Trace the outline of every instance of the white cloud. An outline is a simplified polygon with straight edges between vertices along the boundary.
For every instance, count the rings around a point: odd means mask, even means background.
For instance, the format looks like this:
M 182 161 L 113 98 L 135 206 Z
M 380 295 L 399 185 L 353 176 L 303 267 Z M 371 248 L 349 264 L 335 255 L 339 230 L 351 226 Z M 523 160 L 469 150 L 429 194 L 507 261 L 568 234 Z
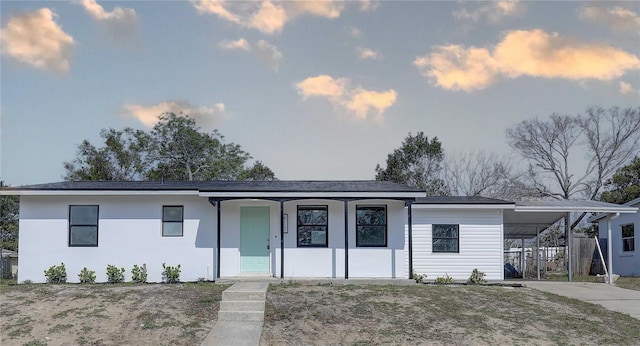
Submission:
M 636 32 L 640 31 L 640 16 L 636 13 L 630 10 L 617 6 L 610 8 L 603 8 L 591 6 L 583 8 L 580 13 L 581 18 L 595 22 L 612 28 L 619 31 L 627 31 Z
M 348 31 L 349 35 L 352 37 L 360 37 L 361 35 L 361 30 L 355 27 L 351 27 Z
M 478 1 L 473 3 L 470 8 L 464 8 L 454 11 L 453 15 L 456 19 L 463 20 L 468 20 L 474 22 L 488 21 L 490 23 L 496 23 L 504 18 L 521 14 L 524 10 L 524 5 L 518 1 L 498 1 L 482 2 Z
M 510 31 L 493 49 L 472 47 L 468 48 L 458 45 L 438 46 L 428 55 L 417 57 L 413 63 L 425 77 L 430 78 L 437 85 L 445 89 L 471 91 L 487 87 L 499 77 L 516 78 L 522 76 L 557 78 L 580 81 L 589 79 L 610 80 L 621 76 L 628 71 L 640 68 L 640 59 L 634 54 L 601 43 L 588 43 L 561 36 L 555 33 L 550 34 L 538 29 L 527 31 Z
M 137 37 L 137 16 L 135 10 L 128 8 L 115 7 L 111 12 L 108 12 L 94 0 L 82 0 L 81 4 L 92 17 L 104 26 L 115 41 L 121 43 L 132 43 Z
M 380 6 L 380 2 L 376 0 L 359 0 L 360 5 L 360 9 L 363 11 L 371 11 L 375 10 Z
M 55 13 L 46 7 L 35 11 L 19 14 L 11 17 L 4 28 L 0 29 L 0 40 L 2 44 L 2 53 L 7 55 L 21 62 L 44 70 L 58 72 L 65 72 L 69 70 L 74 40 L 60 28 L 54 20 Z
M 219 43 L 218 47 L 225 50 L 241 50 L 252 54 L 272 69 L 277 70 L 282 58 L 282 54 L 277 47 L 264 40 L 260 40 L 253 45 L 251 45 L 245 38 L 240 38 L 240 39 L 233 41 L 226 40 Z
M 640 96 L 640 88 L 637 89 L 633 87 L 630 83 L 625 83 L 627 82 L 620 81 L 619 86 L 619 91 L 622 95 L 626 95 L 631 94 L 636 96 L 636 97 Z
M 396 102 L 397 96 L 396 90 L 391 89 L 384 91 L 374 91 L 365 89 L 361 87 L 350 87 L 351 81 L 346 78 L 340 78 L 336 79 L 328 75 L 319 75 L 314 77 L 310 77 L 296 84 L 296 88 L 301 96 L 305 100 L 311 97 L 320 97 L 328 99 L 335 107 L 345 109 L 354 114 L 357 118 L 364 119 L 372 112 L 379 120 L 387 108 L 391 107 Z
M 159 116 L 164 113 L 170 113 L 187 115 L 196 120 L 197 123 L 204 128 L 209 129 L 213 128 L 217 120 L 226 116 L 224 103 L 218 103 L 212 107 L 198 107 L 194 106 L 187 101 L 179 100 L 171 100 L 162 102 L 156 105 L 146 106 L 135 104 L 128 104 L 124 106 L 125 110 L 144 125 L 150 128 L 154 126 L 158 121 Z
M 379 57 L 379 53 L 369 48 L 362 47 L 358 47 L 356 50 L 359 58 L 362 60 L 369 59 L 376 59 Z
M 243 38 L 233 41 L 226 41 L 228 40 L 223 41 L 218 44 L 218 47 L 225 50 L 238 50 L 251 51 L 251 47 L 247 40 Z
M 268 34 L 276 34 L 282 31 L 286 24 L 295 19 L 304 16 L 313 16 L 334 19 L 339 17 L 344 9 L 347 2 L 343 1 L 271 1 L 267 0 L 246 2 L 241 1 L 209 0 L 192 0 L 193 5 L 200 14 L 211 14 L 230 22 Z M 371 10 L 376 7 L 375 2 L 363 1 L 360 6 L 362 10 Z

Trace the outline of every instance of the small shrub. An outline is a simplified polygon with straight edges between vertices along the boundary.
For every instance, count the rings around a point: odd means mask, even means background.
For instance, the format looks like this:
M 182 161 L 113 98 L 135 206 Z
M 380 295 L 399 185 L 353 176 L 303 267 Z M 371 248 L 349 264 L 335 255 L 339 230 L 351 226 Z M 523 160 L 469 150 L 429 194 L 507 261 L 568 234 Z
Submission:
M 26 284 L 32 284 L 33 282 L 32 280 L 28 279 L 25 280 L 21 283 Z
M 435 283 L 438 284 L 450 284 L 454 282 L 453 278 L 449 276 L 445 272 L 445 276 L 438 277 L 435 279 Z
M 53 265 L 49 269 L 44 271 L 47 283 L 51 283 L 56 284 L 66 283 L 67 278 L 66 269 L 64 263 L 59 266 Z
M 134 265 L 131 271 L 132 278 L 132 282 L 137 283 L 146 283 L 147 281 L 147 269 L 146 264 L 144 264 L 141 266 Z
M 162 277 L 163 282 L 168 283 L 178 283 L 180 278 L 181 266 L 179 263 L 176 267 L 171 266 L 167 266 L 164 262 L 162 265 L 163 268 Z
M 78 275 L 78 278 L 81 284 L 91 284 L 95 283 L 96 278 L 95 271 L 88 270 L 88 268 L 84 267 Z
M 423 274 L 419 274 L 414 272 L 413 275 L 413 279 L 414 279 L 416 283 L 423 283 L 424 279 L 428 278 L 427 277 L 427 275 Z
M 199 277 L 197 280 L 197 283 L 206 283 L 208 280 L 207 279 L 203 277 Z
M 117 268 L 116 266 L 112 265 L 108 265 L 106 270 L 107 276 L 107 282 L 110 283 L 119 283 L 124 282 L 124 275 L 125 269 L 123 268 Z
M 468 280 L 467 281 L 468 284 L 480 284 L 488 282 L 483 278 L 485 277 L 485 273 L 484 272 L 480 272 L 477 268 L 474 268 Z

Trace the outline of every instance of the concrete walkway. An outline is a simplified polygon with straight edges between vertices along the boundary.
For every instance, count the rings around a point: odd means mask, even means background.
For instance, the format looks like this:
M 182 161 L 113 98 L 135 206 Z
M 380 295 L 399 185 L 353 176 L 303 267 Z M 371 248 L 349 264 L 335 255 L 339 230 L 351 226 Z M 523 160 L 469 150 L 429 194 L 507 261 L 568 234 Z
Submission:
M 519 281 L 526 286 L 543 291 L 600 305 L 609 310 L 615 311 L 627 314 L 635 318 L 640 320 L 640 291 L 621 288 L 615 286 L 602 283 L 568 282 L 546 281 Z
M 211 331 L 203 342 L 201 346 L 218 345 L 227 345 L 231 346 L 238 345 L 254 346 L 259 344 L 264 318 L 266 293 L 269 283 L 262 280 L 262 282 L 237 282 L 223 292 L 218 315 L 218 320 Z

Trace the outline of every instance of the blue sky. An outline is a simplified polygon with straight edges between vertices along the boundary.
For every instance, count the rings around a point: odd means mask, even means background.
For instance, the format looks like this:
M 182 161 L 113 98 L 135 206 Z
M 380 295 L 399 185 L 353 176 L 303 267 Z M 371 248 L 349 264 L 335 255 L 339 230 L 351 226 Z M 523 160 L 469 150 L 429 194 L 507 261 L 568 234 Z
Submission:
M 66 2 L 0 1 L 2 50 L 0 70 L 1 123 L 0 176 L 7 184 L 18 185 L 63 180 L 62 162 L 74 159 L 77 145 L 85 138 L 97 144 L 100 128 L 150 128 L 156 116 L 165 111 L 190 113 L 204 129 L 215 129 L 273 169 L 279 179 L 373 179 L 375 167 L 412 131 L 439 137 L 447 153 L 462 153 L 477 149 L 509 156 L 504 130 L 534 116 L 544 117 L 554 112 L 576 114 L 592 105 L 628 107 L 640 105 L 640 6 L 638 2 L 561 2 L 351 1 L 345 2 L 103 1 L 86 0 Z

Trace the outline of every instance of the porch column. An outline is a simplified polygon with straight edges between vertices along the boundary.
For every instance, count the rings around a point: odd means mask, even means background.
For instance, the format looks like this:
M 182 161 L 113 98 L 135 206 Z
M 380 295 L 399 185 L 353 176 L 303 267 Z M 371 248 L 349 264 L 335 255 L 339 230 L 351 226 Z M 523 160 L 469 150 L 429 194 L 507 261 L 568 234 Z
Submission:
M 526 267 L 525 269 L 526 262 L 525 255 L 526 257 L 525 244 L 525 238 L 523 234 L 521 237 L 521 273 L 523 281 L 525 278 Z
M 281 200 L 280 203 L 280 236 L 280 244 L 281 248 L 280 259 L 280 274 L 281 279 L 284 279 L 284 226 L 285 228 L 284 221 L 284 209 L 283 207 L 284 201 Z
M 221 201 L 217 201 L 216 204 L 216 209 L 217 217 L 216 215 L 217 229 L 217 250 L 216 254 L 217 258 L 216 263 L 216 278 L 220 278 L 221 274 L 221 262 L 220 264 L 221 258 Z
M 608 271 L 608 283 L 612 285 L 612 273 L 613 269 L 612 262 L 612 239 L 611 218 L 611 214 L 607 214 L 606 221 L 607 219 L 607 263 L 606 263 Z
M 409 275 L 409 279 L 413 279 L 413 260 L 412 227 L 412 204 L 411 202 L 407 202 L 408 212 L 408 263 Z
M 572 281 L 573 274 L 572 261 L 572 236 L 569 222 L 570 220 L 570 214 L 568 211 L 565 218 L 565 231 L 567 235 L 566 242 L 567 240 L 567 256 L 568 266 L 567 264 L 568 272 L 568 281 Z
M 540 250 L 539 231 L 539 226 L 536 225 L 536 260 L 537 276 L 537 280 L 539 280 L 541 279 L 540 274 Z
M 344 242 L 345 264 L 345 279 L 348 279 L 349 275 L 348 274 L 349 265 L 348 264 L 348 250 L 349 246 L 348 229 L 349 224 L 348 221 L 348 202 L 346 199 L 344 202 L 344 228 L 345 226 L 344 235 Z

